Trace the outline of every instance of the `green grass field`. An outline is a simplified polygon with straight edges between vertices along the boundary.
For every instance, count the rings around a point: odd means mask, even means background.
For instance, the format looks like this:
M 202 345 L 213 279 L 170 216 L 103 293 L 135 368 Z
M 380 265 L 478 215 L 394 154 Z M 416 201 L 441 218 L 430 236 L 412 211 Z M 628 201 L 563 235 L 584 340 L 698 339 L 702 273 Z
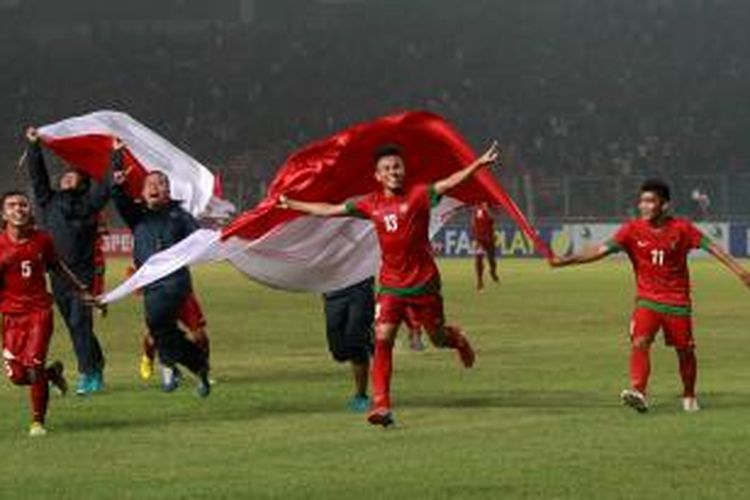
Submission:
M 157 498 L 358 498 L 494 498 L 746 498 L 750 465 L 749 295 L 731 275 L 712 262 L 693 263 L 702 412 L 686 415 L 680 409 L 675 355 L 659 343 L 654 347 L 651 413 L 642 416 L 620 406 L 617 394 L 627 383 L 627 328 L 633 295 L 629 266 L 622 261 L 552 272 L 540 261 L 502 261 L 502 284 L 476 294 L 469 261 L 441 261 L 448 317 L 466 328 L 479 352 L 476 368 L 462 371 L 452 352 L 432 350 L 415 354 L 400 344 L 395 357 L 394 402 L 398 428 L 390 430 L 369 427 L 362 416 L 344 409 L 351 390 L 348 369 L 328 360 L 319 297 L 278 292 L 255 285 L 228 266 L 202 267 L 193 272 L 208 317 L 213 344 L 214 392 L 207 401 L 196 398 L 191 382 L 172 395 L 160 392 L 156 380 L 143 384 L 137 374 L 141 310 L 137 298 L 115 304 L 98 329 L 109 357 L 106 393 L 88 398 L 52 396 L 48 437 L 28 439 L 27 394 L 5 382 L 0 385 L 0 498 Z M 61 357 L 69 368 L 74 366 L 67 332 L 58 324 L 50 357 Z M 120 279 L 123 263 L 116 263 L 109 281 Z

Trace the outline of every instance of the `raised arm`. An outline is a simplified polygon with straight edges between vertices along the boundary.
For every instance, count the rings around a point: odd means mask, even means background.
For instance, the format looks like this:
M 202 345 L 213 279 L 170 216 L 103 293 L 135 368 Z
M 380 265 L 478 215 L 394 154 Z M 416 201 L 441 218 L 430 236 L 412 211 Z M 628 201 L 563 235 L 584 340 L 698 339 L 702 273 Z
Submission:
M 117 209 L 122 218 L 131 229 L 140 221 L 142 214 L 140 208 L 125 191 L 124 186 L 127 176 L 127 171 L 123 169 L 123 152 L 124 144 L 119 139 L 115 139 L 112 157 L 112 184 L 111 195 Z
M 29 127 L 26 132 L 27 146 L 27 159 L 32 187 L 36 201 L 40 206 L 44 207 L 50 200 L 53 196 L 54 192 L 51 186 L 50 179 L 46 166 L 44 156 L 40 142 L 37 129 L 33 127 Z
M 706 247 L 707 251 L 723 264 L 741 280 L 746 287 L 750 288 L 750 272 L 741 266 L 738 261 L 721 247 L 711 241 Z
M 568 256 L 556 256 L 549 262 L 552 267 L 563 267 L 590 263 L 598 261 L 610 254 L 616 252 L 610 244 L 601 244 L 599 245 L 586 248 L 582 252 Z
M 349 214 L 349 209 L 347 204 L 335 204 L 312 202 L 306 202 L 294 200 L 282 195 L 281 195 L 278 202 L 278 206 L 282 208 L 294 210 L 317 216 L 328 217 L 337 216 L 341 216 Z
M 470 165 L 439 181 L 434 184 L 434 189 L 437 195 L 441 196 L 451 189 L 459 185 L 469 179 L 476 171 L 485 166 L 495 163 L 498 159 L 500 150 L 497 142 L 495 140 L 487 151 Z
M 89 209 L 93 212 L 100 212 L 105 207 L 111 196 L 111 184 L 110 179 L 106 178 L 96 183 L 91 189 L 89 197 Z

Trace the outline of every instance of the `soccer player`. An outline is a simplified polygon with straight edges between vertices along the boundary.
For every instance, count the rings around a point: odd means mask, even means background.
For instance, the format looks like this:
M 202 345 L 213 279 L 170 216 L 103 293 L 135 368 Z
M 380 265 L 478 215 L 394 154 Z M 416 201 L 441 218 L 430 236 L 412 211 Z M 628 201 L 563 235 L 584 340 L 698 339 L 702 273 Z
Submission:
M 46 366 L 47 351 L 53 330 L 52 298 L 47 289 L 46 278 L 47 271 L 53 271 L 75 290 L 82 302 L 91 303 L 93 297 L 86 292 L 86 287 L 68 269 L 56 254 L 51 235 L 34 228 L 29 199 L 23 192 L 12 191 L 0 196 L 0 208 L 2 212 L 3 231 L 0 235 L 0 311 L 3 316 L 2 326 L 3 356 L 5 371 L 12 384 L 30 386 L 32 419 L 29 436 L 41 436 L 47 433 L 44 426 L 49 396 L 49 383 L 53 384 L 64 394 L 67 390 L 67 383 L 63 375 L 63 365 L 58 360 Z
M 44 228 L 49 231 L 64 263 L 89 287 L 95 280 L 95 265 L 94 260 L 99 214 L 109 200 L 110 192 L 108 183 L 102 182 L 90 188 L 90 179 L 74 169 L 67 170 L 59 180 L 59 189 L 52 189 L 37 130 L 32 127 L 26 131 L 29 172 L 35 200 L 40 209 Z M 66 279 L 53 272 L 51 278 L 54 299 L 68 329 L 78 363 L 79 376 L 76 391 L 80 396 L 94 393 L 103 389 L 103 372 L 105 361 L 101 346 L 93 330 L 93 311 L 67 286 Z
M 648 180 L 641 186 L 638 204 L 640 218 L 624 223 L 612 240 L 571 256 L 555 258 L 550 264 L 557 267 L 594 262 L 618 251 L 626 252 L 633 266 L 637 285 L 635 308 L 631 321 L 630 388 L 621 392 L 622 402 L 640 412 L 649 410 L 646 395 L 650 369 L 649 349 L 659 329 L 663 331 L 666 344 L 676 349 L 683 389 L 682 400 L 683 409 L 688 412 L 699 411 L 699 406 L 696 394 L 697 363 L 692 329 L 690 285 L 687 258 L 692 249 L 703 248 L 715 257 L 741 279 L 750 288 L 750 272 L 744 269 L 724 250 L 710 241 L 688 220 L 670 216 L 670 188 L 661 180 Z
M 489 266 L 490 276 L 495 283 L 499 282 L 496 266 L 496 255 L 494 222 L 489 205 L 486 201 L 477 205 L 473 211 L 472 216 L 472 236 L 474 241 L 476 284 L 477 290 L 482 290 L 484 286 L 484 258 L 486 257 Z
M 369 363 L 372 350 L 372 339 L 375 310 L 374 289 L 374 276 L 343 289 L 331 291 L 323 294 L 328 348 L 334 360 L 341 363 L 350 362 L 355 386 L 355 393 L 348 405 L 352 411 L 363 412 L 367 410 L 370 402 L 367 394 Z
M 379 280 L 380 290 L 377 298 L 376 335 L 372 371 L 373 404 L 367 420 L 372 424 L 387 427 L 395 423 L 391 411 L 390 389 L 393 345 L 400 323 L 410 317 L 410 324 L 422 326 L 436 347 L 456 349 L 465 368 L 474 365 L 475 354 L 468 340 L 459 328 L 446 325 L 443 312 L 440 275 L 434 259 L 429 237 L 430 208 L 437 204 L 444 193 L 466 181 L 479 169 L 496 161 L 498 157 L 498 145 L 494 144 L 473 163 L 450 176 L 433 184 L 406 184 L 406 167 L 400 148 L 394 145 L 384 145 L 374 155 L 375 177 L 382 189 L 361 198 L 340 204 L 316 203 L 293 200 L 283 196 L 279 200 L 280 206 L 320 216 L 355 216 L 370 219 L 375 226 L 382 256 Z
M 141 193 L 142 203 L 137 203 L 123 190 L 128 174 L 124 169 L 123 142 L 115 138 L 112 161 L 114 185 L 112 191 L 113 200 L 122 218 L 132 231 L 134 240 L 134 259 L 136 266 L 142 265 L 150 256 L 179 242 L 197 229 L 198 225 L 193 217 L 170 198 L 169 178 L 161 171 L 150 172 L 145 178 Z M 192 290 L 191 276 L 188 268 L 184 267 L 143 289 L 146 322 L 149 330 L 154 339 L 163 369 L 162 388 L 168 392 L 175 390 L 181 382 L 181 373 L 177 365 L 182 364 L 198 377 L 197 392 L 200 397 L 207 397 L 210 393 L 208 355 L 187 339 L 185 332 L 178 327 L 178 317 L 180 309 Z

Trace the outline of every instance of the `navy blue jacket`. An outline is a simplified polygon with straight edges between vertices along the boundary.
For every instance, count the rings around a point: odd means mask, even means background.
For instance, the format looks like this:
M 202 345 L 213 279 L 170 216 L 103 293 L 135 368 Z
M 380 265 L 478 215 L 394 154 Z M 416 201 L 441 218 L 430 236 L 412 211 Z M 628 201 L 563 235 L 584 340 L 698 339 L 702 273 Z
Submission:
M 172 201 L 157 210 L 150 209 L 141 203 L 137 203 L 126 193 L 121 185 L 113 185 L 112 190 L 112 197 L 122 218 L 132 231 L 134 240 L 134 260 L 136 267 L 140 267 L 149 257 L 174 245 L 198 229 L 199 225 L 193 216 L 182 208 L 178 202 Z M 160 287 L 172 287 L 177 290 L 188 290 L 192 288 L 190 273 L 188 267 L 184 267 L 146 287 L 146 291 L 154 290 Z M 113 164 L 114 170 L 120 170 L 122 166 L 122 154 L 119 150 L 113 154 Z
M 65 264 L 85 283 L 90 284 L 94 273 L 94 264 L 93 255 L 95 243 L 97 237 L 98 215 L 110 198 L 109 182 L 98 183 L 91 189 L 87 178 L 80 189 L 72 190 L 57 190 L 52 188 L 41 145 L 37 142 L 28 145 L 27 155 L 30 177 L 36 203 L 40 210 L 42 226 L 52 235 L 56 249 Z

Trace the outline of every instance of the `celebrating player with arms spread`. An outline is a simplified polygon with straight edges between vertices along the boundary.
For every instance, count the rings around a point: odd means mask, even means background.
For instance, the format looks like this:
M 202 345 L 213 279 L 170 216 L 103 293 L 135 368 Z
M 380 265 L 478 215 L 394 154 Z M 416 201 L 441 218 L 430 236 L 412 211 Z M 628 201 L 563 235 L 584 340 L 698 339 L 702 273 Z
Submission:
M 650 369 L 649 348 L 659 330 L 663 331 L 667 345 L 675 347 L 678 357 L 680 374 L 683 385 L 683 410 L 691 412 L 699 409 L 695 391 L 697 368 L 692 331 L 690 285 L 687 257 L 692 249 L 703 248 L 714 256 L 750 287 L 750 274 L 722 249 L 710 241 L 689 221 L 669 215 L 670 189 L 663 181 L 651 180 L 642 184 L 638 206 L 641 217 L 624 224 L 611 241 L 578 254 L 553 260 L 552 265 L 556 267 L 593 262 L 619 251 L 625 251 L 632 262 L 637 284 L 636 305 L 631 324 L 632 347 L 630 361 L 631 388 L 623 391 L 621 395 L 622 402 L 642 413 L 648 410 L 646 391 Z
M 29 200 L 24 193 L 14 191 L 4 194 L 0 199 L 0 208 L 2 212 L 3 230 L 0 236 L 0 310 L 2 317 L 3 358 L 6 374 L 14 385 L 29 385 L 33 417 L 30 432 L 31 437 L 47 434 L 44 427 L 49 395 L 48 383 L 53 383 L 64 394 L 67 389 L 62 363 L 57 361 L 46 367 L 46 358 L 53 327 L 52 297 L 47 289 L 46 273 L 53 270 L 67 282 L 87 304 L 92 302 L 92 297 L 81 282 L 69 271 L 56 254 L 51 236 L 47 233 L 34 229 Z
M 443 194 L 467 180 L 479 169 L 496 161 L 498 157 L 498 146 L 494 143 L 483 155 L 470 165 L 448 177 L 433 184 L 405 185 L 406 167 L 400 149 L 396 146 L 383 146 L 375 153 L 375 177 L 383 189 L 356 200 L 336 205 L 332 204 L 304 202 L 281 197 L 280 206 L 320 216 L 356 216 L 369 219 L 374 223 L 382 255 L 377 303 L 375 348 L 372 369 L 373 408 L 367 418 L 370 423 L 387 427 L 393 423 L 390 398 L 390 383 L 392 371 L 392 349 L 399 325 L 408 318 L 409 323 L 423 326 L 433 343 L 439 347 L 456 349 L 465 367 L 472 367 L 475 355 L 468 341 L 460 329 L 445 324 L 439 272 L 433 257 L 429 236 L 430 209 L 438 203 Z

